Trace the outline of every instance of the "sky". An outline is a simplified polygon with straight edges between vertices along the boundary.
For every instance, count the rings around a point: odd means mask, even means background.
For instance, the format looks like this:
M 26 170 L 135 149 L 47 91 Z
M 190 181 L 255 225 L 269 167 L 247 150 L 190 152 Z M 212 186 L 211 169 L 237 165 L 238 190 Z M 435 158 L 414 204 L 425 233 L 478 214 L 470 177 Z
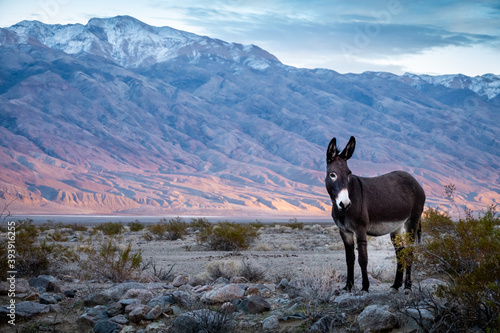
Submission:
M 129 15 L 153 26 L 166 26 L 231 42 L 256 45 L 273 54 L 284 64 L 302 68 L 327 68 L 342 73 L 360 73 L 366 71 L 383 71 L 399 74 L 407 72 L 433 75 L 461 73 L 470 76 L 482 75 L 487 73 L 500 74 L 500 1 L 442 0 L 341 0 L 220 0 L 214 1 L 174 0 L 112 0 L 0 0 L 0 27 L 8 27 L 24 20 L 36 20 L 51 24 L 86 24 L 90 18 Z

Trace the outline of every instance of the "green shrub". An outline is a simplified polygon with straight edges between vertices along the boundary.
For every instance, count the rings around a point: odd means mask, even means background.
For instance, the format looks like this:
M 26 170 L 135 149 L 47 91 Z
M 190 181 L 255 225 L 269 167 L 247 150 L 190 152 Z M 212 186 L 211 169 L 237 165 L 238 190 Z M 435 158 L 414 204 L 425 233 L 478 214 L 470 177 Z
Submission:
M 195 219 L 194 217 L 191 221 L 190 226 L 194 231 L 202 232 L 203 231 L 211 228 L 212 226 L 212 224 L 205 218 L 201 218 Z
M 120 234 L 124 231 L 124 227 L 122 223 L 120 222 L 109 222 L 98 225 L 93 229 L 99 231 L 108 236 L 115 236 Z
M 87 256 L 79 261 L 79 265 L 86 274 L 90 277 L 99 276 L 110 280 L 113 282 L 122 282 L 128 279 L 135 278 L 139 271 L 142 261 L 142 250 L 133 253 L 131 243 L 126 246 L 121 245 L 120 239 L 108 238 L 102 238 L 97 241 L 97 245 L 89 238 L 85 245 L 80 247 L 80 251 Z
M 286 225 L 292 228 L 293 229 L 297 229 L 302 230 L 304 226 L 304 223 L 298 222 L 298 221 L 295 217 L 294 219 L 290 219 L 288 223 Z
M 263 223 L 259 220 L 254 221 L 256 222 L 251 222 L 250 225 L 256 229 L 260 229 L 265 227 L 264 223 Z
M 432 210 L 423 217 L 423 231 L 426 225 L 431 237 L 426 237 L 422 246 L 415 248 L 415 263 L 422 269 L 430 273 L 437 273 L 447 278 L 448 284 L 439 287 L 437 292 L 439 297 L 444 297 L 449 300 L 448 306 L 454 308 L 459 318 L 455 325 L 461 325 L 460 329 L 472 328 L 476 326 L 486 329 L 498 329 L 500 314 L 499 280 L 500 274 L 500 231 L 497 226 L 500 222 L 495 210 L 496 206 L 491 206 L 477 218 L 473 218 L 471 214 L 467 214 L 467 218 L 456 223 L 451 221 L 448 215 Z
M 257 229 L 248 224 L 239 224 L 227 221 L 223 221 L 204 229 L 198 233 L 196 237 L 199 244 L 207 245 L 210 249 L 218 251 L 230 251 L 247 249 L 257 236 Z
M 188 234 L 188 227 L 190 226 L 179 217 L 168 220 L 162 219 L 159 223 L 149 226 L 149 230 L 157 239 L 161 239 L 174 240 L 181 239 Z
M 48 238 L 53 241 L 58 242 L 64 242 L 68 241 L 68 236 L 64 233 L 59 230 L 55 230 L 53 233 L 48 235 L 47 238 Z
M 17 277 L 33 277 L 45 274 L 50 274 L 65 264 L 76 260 L 76 256 L 73 251 L 58 244 L 53 244 L 49 243 L 45 240 L 41 241 L 38 240 L 39 231 L 37 227 L 33 225 L 33 221 L 29 219 L 25 220 L 18 220 L 13 224 L 9 224 L 10 228 L 15 226 L 15 238 L 13 234 L 7 234 L 7 238 L 0 239 L 0 274 L 2 278 L 6 277 L 6 271 L 17 270 Z M 12 262 L 9 262 L 9 249 L 15 249 L 15 257 Z M 8 264 L 15 263 L 15 269 Z
M 135 232 L 137 232 L 143 230 L 145 227 L 140 221 L 136 220 L 133 222 L 128 223 L 128 225 L 130 229 L 130 231 Z

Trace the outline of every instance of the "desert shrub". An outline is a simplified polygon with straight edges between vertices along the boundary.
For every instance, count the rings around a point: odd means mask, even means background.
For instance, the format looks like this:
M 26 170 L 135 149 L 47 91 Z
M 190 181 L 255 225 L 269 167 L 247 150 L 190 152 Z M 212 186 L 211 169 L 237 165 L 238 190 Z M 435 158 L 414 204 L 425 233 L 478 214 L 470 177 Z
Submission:
M 205 218 L 196 218 L 198 219 L 193 218 L 190 223 L 190 228 L 194 231 L 202 232 L 203 231 L 211 228 L 212 226 L 212 224 Z
M 124 225 L 120 222 L 109 222 L 98 225 L 94 229 L 94 230 L 99 231 L 108 236 L 113 236 L 121 234 L 124 230 Z
M 159 223 L 149 226 L 149 231 L 158 239 L 163 239 L 174 240 L 181 239 L 188 234 L 188 224 L 179 217 L 168 220 L 162 219 Z
M 249 246 L 257 236 L 257 229 L 248 224 L 239 224 L 227 221 L 223 221 L 204 229 L 197 234 L 196 238 L 198 243 L 206 245 L 211 249 L 217 251 L 230 251 L 247 249 Z
M 455 227 L 455 222 L 453 222 L 450 216 L 446 212 L 442 212 L 435 208 L 429 207 L 425 212 L 424 210 L 421 221 L 422 227 L 422 232 L 426 235 L 433 237 L 448 233 L 453 231 Z
M 466 219 L 450 223 L 447 215 L 434 211 L 425 217 L 423 226 L 427 225 L 436 226 L 430 230 L 432 237 L 426 238 L 422 246 L 412 249 L 416 257 L 415 263 L 422 269 L 429 273 L 440 274 L 447 278 L 448 283 L 439 287 L 436 294 L 449 300 L 448 308 L 453 308 L 461 326 L 461 330 L 477 326 L 483 329 L 497 329 L 498 333 L 500 314 L 499 280 L 500 274 L 500 231 L 497 226 L 500 222 L 495 210 L 496 206 L 491 206 L 477 218 L 473 218 L 472 214 L 468 214 Z M 444 226 L 439 226 L 439 223 L 444 221 Z
M 293 229 L 297 229 L 302 230 L 304 227 L 304 223 L 298 222 L 298 221 L 295 217 L 294 219 L 290 219 L 286 225 L 292 228 Z
M 251 222 L 250 225 L 256 229 L 260 229 L 265 227 L 264 223 L 263 223 L 259 220 L 254 221 L 256 222 Z
M 205 308 L 184 313 L 178 317 L 173 326 L 175 332 L 182 333 L 188 333 L 209 332 L 218 333 L 231 332 L 234 324 L 232 317 L 234 317 L 227 312 L 220 308 L 218 309 L 209 309 Z
M 65 264 L 76 260 L 76 255 L 70 249 L 66 248 L 59 244 L 53 244 L 49 243 L 45 240 L 41 241 L 38 240 L 39 230 L 33 225 L 33 221 L 29 219 L 27 220 L 19 220 L 15 222 L 15 236 L 12 234 L 7 234 L 7 238 L 0 239 L 0 273 L 3 279 L 7 271 L 17 270 L 17 277 L 33 277 L 44 274 L 51 274 Z M 9 258 L 9 249 L 15 249 L 15 268 L 9 265 Z M 13 220 L 9 226 L 14 227 Z
M 68 236 L 64 233 L 59 230 L 55 230 L 55 231 L 47 236 L 47 238 L 51 239 L 52 241 L 59 242 L 63 242 L 68 241 Z
M 136 220 L 133 222 L 128 223 L 128 225 L 130 229 L 130 231 L 135 232 L 137 232 L 143 230 L 145 227 L 140 221 Z
M 86 244 L 80 247 L 80 252 L 87 256 L 79 261 L 79 265 L 84 272 L 90 277 L 98 276 L 103 277 L 114 282 L 122 282 L 128 279 L 135 278 L 141 266 L 142 260 L 142 251 L 132 251 L 132 246 L 130 242 L 127 246 L 120 244 L 122 239 L 108 238 L 102 238 L 95 240 L 97 244 L 93 243 L 93 239 L 86 240 Z
M 221 277 L 228 279 L 235 277 L 243 277 L 252 282 L 258 282 L 264 280 L 266 276 L 266 272 L 265 268 L 251 261 L 247 261 L 243 259 L 244 260 L 239 261 L 235 260 L 223 260 L 213 261 L 208 263 L 205 268 L 209 279 L 213 281 Z

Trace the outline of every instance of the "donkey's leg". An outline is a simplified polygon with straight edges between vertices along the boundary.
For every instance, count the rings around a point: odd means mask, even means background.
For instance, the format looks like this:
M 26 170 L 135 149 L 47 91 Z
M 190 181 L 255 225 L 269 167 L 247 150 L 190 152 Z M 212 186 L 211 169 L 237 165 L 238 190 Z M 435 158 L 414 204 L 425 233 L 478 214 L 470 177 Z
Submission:
M 368 259 L 367 244 L 367 237 L 366 233 L 358 233 L 356 236 L 357 240 L 358 250 L 358 262 L 360 266 L 362 275 L 362 291 L 368 292 L 369 288 L 369 280 L 367 270 Z
M 352 233 L 345 232 L 341 230 L 340 234 L 344 244 L 345 252 L 346 256 L 347 272 L 347 280 L 346 285 L 344 289 L 349 292 L 350 292 L 354 284 L 354 265 L 355 261 L 354 238 L 354 234 Z
M 397 268 L 394 283 L 391 287 L 392 288 L 396 290 L 397 290 L 402 286 L 403 280 L 403 273 L 404 275 L 403 265 L 400 256 L 401 251 L 404 249 L 396 240 L 396 236 L 400 234 L 400 230 L 398 230 L 390 234 L 392 243 L 393 243 L 395 249 L 397 262 Z
M 413 243 L 420 239 L 421 235 L 420 234 L 421 230 L 420 229 L 420 222 L 419 220 L 420 216 L 410 219 L 407 227 L 408 233 L 410 237 L 410 241 Z M 413 259 L 413 255 L 412 250 L 408 255 L 408 263 L 406 267 L 405 286 L 405 290 L 411 290 L 412 285 L 411 274 Z

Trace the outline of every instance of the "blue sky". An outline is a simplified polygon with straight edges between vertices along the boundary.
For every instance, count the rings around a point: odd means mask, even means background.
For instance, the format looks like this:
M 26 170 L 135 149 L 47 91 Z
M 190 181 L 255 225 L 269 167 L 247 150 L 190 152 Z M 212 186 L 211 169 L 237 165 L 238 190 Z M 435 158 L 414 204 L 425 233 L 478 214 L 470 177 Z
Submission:
M 333 69 L 341 73 L 371 71 L 386 71 L 398 74 L 408 72 L 433 75 L 462 73 L 471 76 L 489 73 L 500 74 L 500 2 L 496 1 L 406 0 L 366 0 L 352 1 L 318 0 L 305 1 L 293 0 L 234 0 L 204 1 L 119 0 L 115 1 L 93 0 L 0 0 L 0 27 L 7 27 L 23 20 L 37 20 L 51 24 L 86 23 L 91 17 L 109 17 L 119 15 L 129 15 L 153 26 L 167 26 L 232 42 L 257 45 L 275 55 L 285 64 L 297 67 Z

